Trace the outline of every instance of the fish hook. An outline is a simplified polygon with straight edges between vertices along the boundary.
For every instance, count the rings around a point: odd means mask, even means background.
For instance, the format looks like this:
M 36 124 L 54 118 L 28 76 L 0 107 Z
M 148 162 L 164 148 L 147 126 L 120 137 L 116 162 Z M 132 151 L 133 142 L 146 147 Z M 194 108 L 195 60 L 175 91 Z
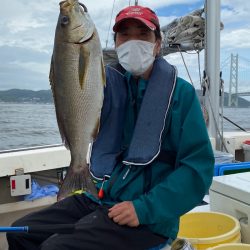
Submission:
M 83 8 L 85 12 L 89 12 L 88 11 L 87 7 L 83 4 L 79 2 L 79 6 L 80 4 Z

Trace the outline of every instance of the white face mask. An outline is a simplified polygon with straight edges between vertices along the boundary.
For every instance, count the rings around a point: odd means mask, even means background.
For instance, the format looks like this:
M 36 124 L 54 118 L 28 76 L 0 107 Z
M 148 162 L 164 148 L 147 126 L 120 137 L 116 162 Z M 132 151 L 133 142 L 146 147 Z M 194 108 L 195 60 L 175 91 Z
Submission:
M 126 42 L 118 47 L 117 46 L 116 50 L 120 64 L 129 72 L 136 76 L 139 76 L 143 74 L 153 63 L 155 59 L 155 56 L 153 55 L 155 44 L 150 42 L 138 40 L 131 40 L 127 42 Z

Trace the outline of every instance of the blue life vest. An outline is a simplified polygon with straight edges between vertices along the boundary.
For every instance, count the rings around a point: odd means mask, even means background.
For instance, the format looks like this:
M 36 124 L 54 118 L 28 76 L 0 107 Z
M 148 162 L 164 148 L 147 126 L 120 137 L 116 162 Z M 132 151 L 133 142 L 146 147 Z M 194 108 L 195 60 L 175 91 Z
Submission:
M 148 81 L 148 83 L 138 116 L 135 127 L 132 139 L 126 155 L 122 160 L 123 164 L 130 165 L 136 165 L 141 166 L 150 164 L 159 155 L 161 148 L 162 135 L 165 127 L 165 123 L 176 82 L 176 69 L 162 58 L 157 58 L 154 63 L 151 75 Z M 107 84 L 104 95 L 105 96 L 101 114 L 100 129 L 98 136 L 92 145 L 90 161 L 90 170 L 94 178 L 101 179 L 105 176 L 109 176 L 120 159 L 121 151 L 122 138 L 125 120 L 128 90 L 127 89 L 124 74 L 124 69 L 119 65 L 115 67 L 111 65 L 106 66 L 106 72 Z

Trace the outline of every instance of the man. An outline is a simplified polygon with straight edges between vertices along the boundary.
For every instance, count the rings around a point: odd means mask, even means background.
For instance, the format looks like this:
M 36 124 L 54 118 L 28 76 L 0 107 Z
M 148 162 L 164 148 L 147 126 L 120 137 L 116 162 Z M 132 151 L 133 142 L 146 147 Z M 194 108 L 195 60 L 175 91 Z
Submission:
M 165 244 L 176 238 L 178 231 L 179 217 L 193 208 L 201 202 L 211 183 L 213 172 L 214 158 L 200 106 L 193 87 L 182 79 L 177 77 L 175 68 L 159 56 L 161 45 L 161 40 L 159 20 L 154 12 L 148 8 L 140 6 L 132 6 L 124 9 L 117 15 L 113 29 L 115 33 L 115 44 L 120 64 L 106 66 L 107 84 L 101 118 L 101 125 L 98 137 L 92 147 L 90 163 L 90 170 L 94 178 L 98 180 L 99 200 L 86 193 L 69 197 L 41 211 L 29 215 L 14 223 L 15 226 L 21 225 L 60 224 L 74 223 L 77 230 L 69 234 L 37 233 L 7 234 L 10 249 L 41 249 L 45 250 L 60 249 L 110 249 L 148 249 Z

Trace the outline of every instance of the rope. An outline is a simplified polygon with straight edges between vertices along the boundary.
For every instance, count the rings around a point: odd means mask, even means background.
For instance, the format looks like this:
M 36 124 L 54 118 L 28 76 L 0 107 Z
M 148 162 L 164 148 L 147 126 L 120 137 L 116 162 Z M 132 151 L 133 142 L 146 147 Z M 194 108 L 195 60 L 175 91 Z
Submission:
M 113 0 L 113 4 L 112 9 L 110 20 L 108 31 L 106 42 L 106 49 L 107 49 L 109 38 L 109 34 L 110 32 L 112 19 L 114 10 L 115 0 Z
M 200 86 L 202 86 L 202 81 L 201 74 L 201 70 L 200 67 L 201 69 L 200 59 L 200 55 L 199 51 L 197 51 L 198 61 L 198 66 L 199 74 Z
M 220 105 L 219 109 L 220 107 L 219 115 L 221 114 L 223 118 L 224 116 L 224 89 L 224 82 L 222 78 L 222 72 L 221 70 L 220 77 Z M 223 139 L 224 137 L 224 126 L 223 119 L 221 119 L 221 135 Z M 223 151 L 223 145 L 225 148 L 225 145 L 221 144 L 220 147 L 221 151 Z
M 210 109 L 211 109 L 212 117 L 215 123 L 215 127 L 218 134 L 223 147 L 224 147 L 226 152 L 228 153 L 229 152 L 224 142 L 223 137 L 219 129 L 219 127 L 216 120 L 214 111 L 212 107 L 210 95 L 210 91 L 208 87 L 207 80 L 208 82 L 208 79 L 203 81 L 206 81 L 204 82 L 206 87 L 206 91 L 208 91 L 208 98 Z
M 184 64 L 186 70 L 190 81 L 192 85 L 193 86 L 194 86 L 193 82 L 191 78 L 191 76 L 188 69 L 185 61 L 181 51 L 180 48 L 179 44 L 177 47 L 179 51 L 182 58 L 182 60 Z
M 215 127 L 218 134 L 223 147 L 224 147 L 226 152 L 229 152 L 224 142 L 223 137 L 223 136 L 220 131 L 219 126 L 216 121 L 214 111 L 212 108 L 210 94 L 209 90 L 206 79 L 205 81 L 205 85 L 207 92 L 208 90 L 208 94 L 209 106 L 210 106 L 213 119 L 215 122 Z M 179 46 L 178 45 L 178 49 L 181 55 L 182 59 L 183 62 L 189 78 L 193 86 L 194 86 L 193 82 L 185 61 Z M 199 52 L 197 52 L 198 56 L 199 72 L 200 84 L 202 88 L 201 72 L 200 67 L 200 57 Z M 204 107 L 201 108 L 205 108 L 205 105 Z M 204 105 L 204 104 L 205 103 L 201 104 Z M 223 115 L 223 110 L 222 113 Z

